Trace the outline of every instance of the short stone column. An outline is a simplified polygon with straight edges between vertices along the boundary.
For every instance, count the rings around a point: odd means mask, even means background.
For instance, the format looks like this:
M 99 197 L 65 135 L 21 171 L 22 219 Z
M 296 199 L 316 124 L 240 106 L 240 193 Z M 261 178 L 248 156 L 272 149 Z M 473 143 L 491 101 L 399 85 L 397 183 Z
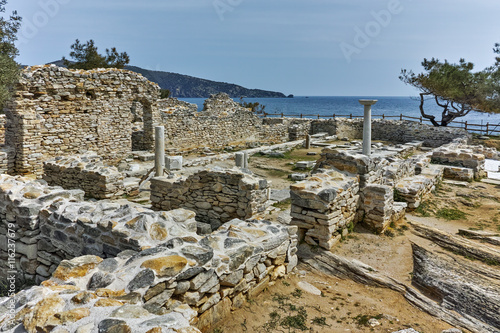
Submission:
M 369 156 L 370 156 L 371 152 L 371 106 L 375 104 L 378 100 L 359 100 L 360 104 L 364 105 L 364 114 L 363 137 L 363 146 L 362 151 L 364 155 Z
M 243 168 L 244 164 L 244 153 L 242 152 L 239 152 L 235 153 L 235 163 L 236 167 Z
M 249 156 L 248 152 L 244 152 L 243 168 L 244 169 L 248 169 L 248 164 Z
M 306 137 L 305 142 L 305 149 L 310 149 L 311 147 L 311 135 L 308 134 Z
M 165 143 L 164 126 L 156 126 L 155 129 L 155 176 L 159 177 L 163 176 L 165 164 Z

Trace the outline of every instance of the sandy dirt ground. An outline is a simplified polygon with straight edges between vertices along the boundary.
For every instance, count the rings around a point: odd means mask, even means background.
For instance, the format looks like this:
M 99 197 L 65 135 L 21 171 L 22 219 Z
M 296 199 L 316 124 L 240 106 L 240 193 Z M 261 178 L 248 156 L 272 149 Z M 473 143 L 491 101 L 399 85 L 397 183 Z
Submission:
M 278 280 L 256 298 L 246 303 L 244 307 L 233 312 L 230 318 L 212 329 L 209 333 L 262 332 L 391 332 L 411 327 L 419 332 L 439 332 L 452 327 L 447 323 L 440 321 L 410 305 L 401 295 L 388 289 L 372 287 L 326 275 L 312 269 L 307 264 L 300 264 L 293 274 L 284 280 Z M 445 251 L 432 243 L 413 234 L 409 222 L 416 221 L 455 234 L 461 229 L 486 230 L 500 234 L 500 186 L 479 182 L 452 184 L 443 182 L 429 199 L 424 201 L 420 208 L 408 214 L 405 220 L 398 225 L 391 225 L 386 235 L 376 235 L 366 230 L 360 224 L 332 252 L 347 258 L 360 260 L 381 272 L 405 284 L 411 284 L 411 276 L 413 268 L 411 242 L 424 245 L 432 250 Z M 288 188 L 291 182 L 286 178 L 289 173 L 294 172 L 292 163 L 301 160 L 315 160 L 319 158 L 320 148 L 309 149 L 319 155 L 308 155 L 306 149 L 297 149 L 288 154 L 285 159 L 270 158 L 254 156 L 250 161 L 250 166 L 255 173 L 272 180 L 273 188 L 283 189 Z M 297 284 L 301 281 L 307 281 L 322 291 L 321 297 L 303 291 L 297 291 Z M 278 206 L 265 217 L 271 220 L 277 220 L 280 215 L 286 214 L 289 202 Z

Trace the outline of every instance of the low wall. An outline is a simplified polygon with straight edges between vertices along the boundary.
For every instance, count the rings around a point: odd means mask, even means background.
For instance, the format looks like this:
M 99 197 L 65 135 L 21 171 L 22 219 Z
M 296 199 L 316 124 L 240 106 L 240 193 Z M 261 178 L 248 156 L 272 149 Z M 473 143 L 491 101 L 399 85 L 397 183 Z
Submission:
M 83 201 L 83 191 L 79 190 L 66 191 L 60 187 L 48 187 L 43 180 L 36 181 L 26 178 L 0 175 L 0 259 L 0 275 L 3 280 L 8 271 L 16 271 L 18 287 L 25 283 L 33 283 L 38 275 L 42 272 L 46 276 L 54 270 L 58 263 L 52 263 L 38 256 L 39 248 L 43 248 L 44 244 L 40 242 L 40 211 L 56 202 L 67 200 L 72 201 Z M 45 266 L 41 267 L 42 261 Z
M 396 143 L 405 143 L 415 141 L 422 141 L 426 147 L 437 147 L 449 143 L 458 137 L 463 137 L 470 138 L 471 136 L 468 132 L 462 129 L 443 127 L 435 127 L 430 125 L 407 121 L 401 121 L 382 119 L 372 119 L 372 140 L 379 140 L 388 141 Z M 357 139 L 362 139 L 363 135 L 363 118 L 354 119 L 336 118 L 334 119 L 327 119 L 311 120 L 311 134 L 325 132 L 331 135 L 336 135 L 340 138 Z
M 308 244 L 322 247 L 329 250 L 340 240 L 341 236 L 346 234 L 348 229 L 353 229 L 354 223 L 358 222 L 361 216 L 357 213 L 360 205 L 359 188 L 357 178 L 346 179 L 339 173 L 331 171 L 323 174 L 316 174 L 304 181 L 294 184 L 290 186 L 291 204 L 291 224 L 298 226 L 300 237 L 304 239 Z
M 48 187 L 42 182 L 1 175 L 0 188 L 2 228 L 15 228 L 15 260 L 8 260 L 7 246 L 1 248 L 2 263 L 12 263 L 20 273 L 39 282 L 51 276 L 50 280 L 12 296 L 0 300 L 0 328 L 6 332 L 25 330 L 33 332 L 63 329 L 71 333 L 84 326 L 88 331 L 113 332 L 117 325 L 125 331 L 144 332 L 156 327 L 166 329 L 187 329 L 191 332 L 197 332 L 193 325 L 205 330 L 244 304 L 247 298 L 253 298 L 267 287 L 270 282 L 289 273 L 297 264 L 297 227 L 271 223 L 267 221 L 245 221 L 234 219 L 220 227 L 216 232 L 204 237 L 195 234 L 196 224 L 193 213 L 182 209 L 168 212 L 155 212 L 124 200 L 120 202 L 83 202 L 81 191 L 65 191 L 57 187 Z M 5 234 L 13 233 L 2 230 L 1 244 L 6 244 Z M 13 269 L 2 267 L 2 274 Z M 27 308 L 22 299 L 30 300 Z
M 475 153 L 473 147 L 469 147 L 461 145 L 457 147 L 453 145 L 449 146 L 444 146 L 433 151 L 431 158 L 431 163 L 448 165 L 473 169 L 474 177 L 477 180 L 486 176 L 485 165 L 485 155 Z
M 196 212 L 198 221 L 210 223 L 213 231 L 222 224 L 235 218 L 247 219 L 266 208 L 267 196 L 269 185 L 266 180 L 257 178 L 235 169 L 229 170 L 207 170 L 199 172 L 186 178 L 169 179 L 165 177 L 156 177 L 151 180 L 151 200 L 153 209 L 160 210 L 167 210 L 179 208 L 186 208 Z
M 94 154 L 87 155 L 78 155 L 67 157 L 57 157 L 44 162 L 44 171 L 43 178 L 49 184 L 55 186 L 60 186 L 66 189 L 81 189 L 85 192 L 86 196 L 99 199 L 116 198 L 121 196 L 126 193 L 123 183 L 124 175 L 116 167 L 106 166 L 103 161 L 103 158 Z

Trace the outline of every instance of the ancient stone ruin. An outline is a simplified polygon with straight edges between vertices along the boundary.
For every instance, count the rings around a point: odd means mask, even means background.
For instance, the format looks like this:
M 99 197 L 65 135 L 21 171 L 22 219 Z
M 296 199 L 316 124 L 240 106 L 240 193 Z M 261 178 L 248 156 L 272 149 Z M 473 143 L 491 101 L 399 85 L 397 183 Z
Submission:
M 307 119 L 261 118 L 223 94 L 212 95 L 205 103 L 204 110 L 198 111 L 196 105 L 173 99 L 159 99 L 159 88 L 138 74 L 115 69 L 75 71 L 52 66 L 38 66 L 25 69 L 5 110 L 5 143 L 0 152 L 0 279 L 15 276 L 14 287 L 34 285 L 0 300 L 0 331 L 11 332 L 25 330 L 29 332 L 204 332 L 278 280 L 290 274 L 298 264 L 297 247 L 300 242 L 329 251 L 359 223 L 376 233 L 381 233 L 404 218 L 406 210 L 416 209 L 443 178 L 466 181 L 477 180 L 485 176 L 485 158 L 500 159 L 497 150 L 468 145 L 469 133 L 459 129 L 436 128 L 408 121 L 372 120 L 372 139 L 391 143 L 373 143 L 370 156 L 362 154 L 363 121 L 358 119 Z M 304 164 L 315 167 L 299 181 L 290 183 L 289 192 L 291 207 L 288 221 L 269 222 L 265 216 L 271 203 L 272 183 L 252 173 L 241 159 L 255 153 L 273 154 L 272 147 L 301 147 L 306 136 L 309 142 L 324 147 L 317 161 Z M 169 174 L 151 177 L 154 126 L 165 127 L 165 145 L 169 164 Z M 239 168 L 207 167 L 203 165 L 234 158 L 235 154 L 226 152 L 250 147 L 238 154 Z M 320 138 L 344 139 L 345 144 L 333 145 Z M 419 274 L 415 280 L 423 285 L 433 285 Z M 148 195 L 145 203 L 135 200 L 141 193 Z M 452 299 L 447 284 L 444 299 Z M 193 157 L 194 152 L 204 152 L 205 157 Z

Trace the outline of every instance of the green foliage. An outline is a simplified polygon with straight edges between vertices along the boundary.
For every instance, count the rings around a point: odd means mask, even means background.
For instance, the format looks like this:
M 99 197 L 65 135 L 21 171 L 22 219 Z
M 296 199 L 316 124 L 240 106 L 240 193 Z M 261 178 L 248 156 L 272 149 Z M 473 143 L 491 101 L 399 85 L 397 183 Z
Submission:
M 14 43 L 17 39 L 17 33 L 21 25 L 21 18 L 15 10 L 8 18 L 0 17 L 0 111 L 2 110 L 4 104 L 11 96 L 10 88 L 15 83 L 19 76 L 20 70 L 19 66 L 14 59 L 19 53 Z M 0 0 L 0 13 L 5 13 L 5 6 L 8 0 Z
M 263 105 L 258 102 L 246 102 L 242 99 L 244 98 L 242 96 L 240 99 L 240 105 L 245 108 L 251 109 L 251 111 L 256 113 L 258 114 L 262 114 L 264 113 L 265 105 Z
M 312 319 L 312 323 L 320 326 L 327 326 L 326 321 L 326 317 L 316 317 Z
M 464 212 L 457 209 L 449 208 L 441 208 L 443 209 L 439 209 L 436 213 L 436 217 L 442 218 L 446 220 L 458 220 L 463 219 L 468 215 Z
M 496 61 L 494 65 L 481 71 L 474 71 L 474 64 L 461 59 L 456 63 L 449 63 L 446 59 L 443 63 L 437 59 L 424 59 L 422 65 L 424 69 L 423 73 L 416 74 L 412 71 L 402 70 L 399 78 L 405 83 L 417 88 L 420 92 L 420 110 L 423 117 L 430 120 L 436 126 L 446 126 L 457 117 L 465 116 L 471 111 L 494 113 L 500 113 L 500 57 L 496 57 Z M 424 102 L 429 97 L 433 99 L 437 105 L 443 109 L 440 122 L 436 121 L 436 117 L 425 113 Z M 496 44 L 494 50 L 495 54 L 500 54 L 500 44 Z
M 171 91 L 167 89 L 161 89 L 160 92 L 160 98 L 163 99 L 169 98 L 171 94 Z
M 431 202 L 427 201 L 423 201 L 425 202 L 421 202 L 419 206 L 415 209 L 415 212 L 419 214 L 423 217 L 430 217 L 431 215 L 431 206 L 432 206 Z
M 304 307 L 300 307 L 297 311 L 297 314 L 293 316 L 291 315 L 290 315 L 286 317 L 281 321 L 280 325 L 285 328 L 294 328 L 305 331 L 309 329 L 306 325 L 307 315 L 307 313 Z
M 281 210 L 282 211 L 283 211 L 290 207 L 291 203 L 291 199 L 289 198 L 285 200 L 280 202 L 273 203 L 272 206 Z
M 303 291 L 300 289 L 297 288 L 290 294 L 296 298 L 301 298 L 302 296 Z
M 70 53 L 70 57 L 74 59 L 70 61 L 63 57 L 64 65 L 72 69 L 81 69 L 88 70 L 96 68 L 114 68 L 123 69 L 130 61 L 130 59 L 126 52 L 119 53 L 114 46 L 111 50 L 106 49 L 106 56 L 99 54 L 94 42 L 92 39 L 83 44 L 82 45 L 77 38 L 75 42 L 71 47 L 72 51 Z

